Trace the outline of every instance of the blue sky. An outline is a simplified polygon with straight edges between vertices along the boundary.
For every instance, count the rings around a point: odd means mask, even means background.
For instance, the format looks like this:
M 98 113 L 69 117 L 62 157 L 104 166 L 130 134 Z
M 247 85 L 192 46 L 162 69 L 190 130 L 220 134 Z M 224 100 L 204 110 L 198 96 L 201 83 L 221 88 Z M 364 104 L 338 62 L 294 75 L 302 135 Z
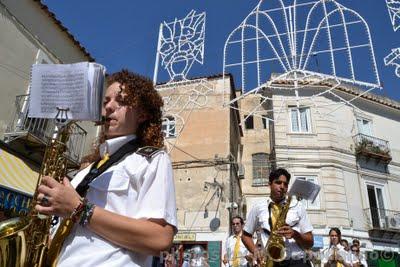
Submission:
M 152 78 L 154 67 L 159 26 L 162 21 L 172 21 L 175 17 L 182 18 L 192 9 L 198 12 L 207 12 L 205 51 L 204 65 L 194 65 L 188 77 L 206 76 L 222 73 L 223 69 L 223 49 L 225 41 L 231 31 L 236 28 L 251 10 L 258 4 L 257 0 L 163 0 L 143 1 L 121 0 L 110 1 L 102 0 L 89 0 L 85 1 L 71 0 L 66 1 L 52 0 L 44 0 L 43 2 L 84 46 L 98 62 L 106 66 L 109 72 L 114 72 L 124 67 Z M 400 30 L 394 33 L 387 11 L 385 0 L 337 0 L 343 5 L 356 11 L 366 20 L 370 27 L 380 79 L 383 86 L 383 90 L 375 92 L 400 101 L 399 79 L 395 74 L 394 66 L 386 67 L 383 62 L 383 58 L 394 48 L 400 47 Z

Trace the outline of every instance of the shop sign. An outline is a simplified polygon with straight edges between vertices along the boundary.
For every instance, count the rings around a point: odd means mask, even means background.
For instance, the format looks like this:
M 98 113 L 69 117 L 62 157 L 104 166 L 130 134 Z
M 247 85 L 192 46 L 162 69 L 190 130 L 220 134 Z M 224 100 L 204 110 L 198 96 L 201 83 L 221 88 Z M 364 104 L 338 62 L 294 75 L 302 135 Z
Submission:
M 177 233 L 174 238 L 174 241 L 195 241 L 196 239 L 196 233 Z
M 29 209 L 32 199 L 32 197 L 16 192 L 10 190 L 2 187 L 0 187 L 0 210 L 6 211 L 10 211 L 18 215 L 25 215 L 28 213 Z

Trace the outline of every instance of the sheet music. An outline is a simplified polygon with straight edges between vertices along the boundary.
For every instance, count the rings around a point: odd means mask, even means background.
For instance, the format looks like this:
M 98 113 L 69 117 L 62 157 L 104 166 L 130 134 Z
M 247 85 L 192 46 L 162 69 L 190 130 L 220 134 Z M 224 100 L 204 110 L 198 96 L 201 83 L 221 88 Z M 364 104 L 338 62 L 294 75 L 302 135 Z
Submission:
M 101 114 L 101 103 L 104 87 L 105 68 L 102 65 L 95 63 L 82 62 L 74 64 L 36 64 L 32 66 L 31 81 L 31 87 L 29 113 L 29 117 L 47 118 L 51 119 L 55 118 L 57 111 L 57 107 L 62 108 L 69 108 L 68 118 L 72 120 L 80 120 L 99 121 Z
M 314 201 L 318 195 L 320 191 L 320 186 L 312 182 L 301 179 L 296 179 L 289 191 L 288 194 L 292 196 L 296 196 L 301 198 L 303 199 Z

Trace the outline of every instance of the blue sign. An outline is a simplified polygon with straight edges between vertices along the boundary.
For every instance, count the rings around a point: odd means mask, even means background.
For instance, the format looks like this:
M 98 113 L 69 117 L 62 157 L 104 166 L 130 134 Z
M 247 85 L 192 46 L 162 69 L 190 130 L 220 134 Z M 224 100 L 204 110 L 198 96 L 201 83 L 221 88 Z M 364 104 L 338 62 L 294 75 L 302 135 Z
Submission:
M 313 248 L 323 248 L 324 246 L 323 240 L 323 236 L 314 235 L 314 243 Z
M 33 198 L 29 196 L 22 193 L 16 192 L 6 188 L 0 186 L 0 210 L 6 211 L 10 211 L 16 215 L 24 215 L 28 214 L 30 205 Z

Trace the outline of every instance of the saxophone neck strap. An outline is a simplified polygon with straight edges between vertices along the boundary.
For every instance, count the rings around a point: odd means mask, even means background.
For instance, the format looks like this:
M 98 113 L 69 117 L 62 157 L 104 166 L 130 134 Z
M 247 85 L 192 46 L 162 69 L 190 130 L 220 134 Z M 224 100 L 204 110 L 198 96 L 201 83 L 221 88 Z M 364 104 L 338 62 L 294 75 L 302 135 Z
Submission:
M 125 155 L 136 152 L 139 148 L 139 145 L 135 138 L 124 145 L 111 155 L 107 161 L 98 168 L 96 166 L 100 160 L 96 161 L 92 166 L 89 172 L 79 184 L 76 189 L 80 196 L 84 197 L 89 187 L 89 184 L 97 177 L 105 171 L 110 167 L 121 160 Z

